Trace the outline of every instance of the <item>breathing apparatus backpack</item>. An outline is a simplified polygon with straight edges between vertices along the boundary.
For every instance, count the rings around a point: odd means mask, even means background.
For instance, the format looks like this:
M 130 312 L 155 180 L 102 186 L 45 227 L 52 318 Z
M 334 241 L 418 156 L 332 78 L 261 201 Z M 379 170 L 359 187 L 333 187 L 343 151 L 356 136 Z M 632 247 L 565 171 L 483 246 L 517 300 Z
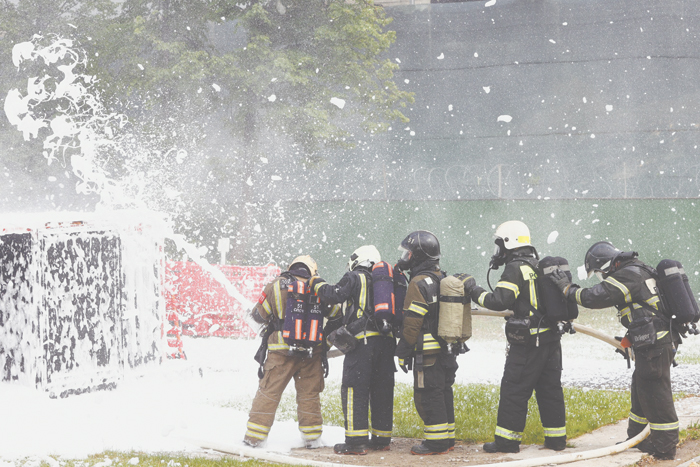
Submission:
M 445 277 L 440 280 L 439 314 L 438 323 L 438 336 L 446 342 L 449 353 L 456 353 L 458 348 L 472 336 L 472 329 L 471 298 L 465 292 L 466 283 L 469 279 L 473 280 L 472 276 L 465 274 L 457 274 Z
M 664 316 L 674 324 L 686 330 L 692 334 L 699 334 L 695 324 L 700 318 L 700 309 L 688 282 L 688 278 L 681 263 L 670 259 L 664 259 L 657 265 L 655 277 L 656 281 L 656 290 L 662 303 Z
M 291 279 L 288 285 L 288 292 L 285 307 L 284 320 L 282 328 L 282 336 L 285 342 L 290 348 L 290 352 L 299 351 L 306 351 L 310 356 L 314 346 L 323 341 L 323 315 L 319 297 L 312 292 L 308 284 L 303 281 Z
M 391 329 L 396 313 L 396 299 L 394 291 L 393 274 L 393 269 L 388 263 L 381 261 L 373 265 L 371 275 L 372 279 L 374 310 L 375 323 L 380 331 L 384 334 L 388 334 Z
M 384 334 L 388 334 L 393 328 L 400 327 L 403 315 L 403 303 L 407 288 L 407 281 L 405 276 L 400 270 L 394 270 L 390 264 L 384 261 L 380 261 L 373 266 L 371 275 L 372 279 L 374 310 L 374 319 L 378 329 Z
M 552 274 L 555 269 L 561 269 L 572 282 L 572 276 L 568 262 L 565 258 L 548 256 L 541 259 L 538 264 L 539 274 L 542 279 L 539 283 L 540 301 L 547 317 L 551 323 L 557 323 L 558 331 L 562 334 L 566 329 L 566 323 L 577 318 L 579 314 L 578 305 L 574 302 L 568 301 L 559 288 L 551 280 Z

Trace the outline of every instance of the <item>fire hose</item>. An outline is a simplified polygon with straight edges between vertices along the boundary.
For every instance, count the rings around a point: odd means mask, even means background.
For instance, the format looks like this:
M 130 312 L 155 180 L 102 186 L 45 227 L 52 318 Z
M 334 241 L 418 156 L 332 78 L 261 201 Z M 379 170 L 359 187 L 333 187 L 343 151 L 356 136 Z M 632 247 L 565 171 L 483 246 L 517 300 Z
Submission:
M 602 457 L 619 453 L 635 446 L 646 438 L 650 432 L 650 428 L 648 424 L 643 431 L 634 437 L 615 445 L 586 451 L 563 454 L 556 454 L 542 457 L 497 463 L 497 465 L 509 467 L 536 467 L 540 466 L 562 464 Z M 319 467 L 367 467 L 347 464 L 319 461 L 280 454 L 249 447 L 199 440 L 187 439 L 187 441 L 204 449 L 211 449 L 216 451 L 239 456 L 253 458 L 265 461 L 295 465 L 305 465 Z M 465 467 L 488 467 L 496 464 L 480 464 L 482 465 L 464 466 Z
M 625 349 L 617 339 L 593 328 L 572 321 L 571 326 L 573 330 L 600 340 L 614 347 L 622 353 L 625 354 Z M 479 316 L 490 316 L 506 318 L 513 315 L 513 312 L 509 310 L 503 311 L 495 311 L 480 307 L 472 308 L 472 315 Z M 327 356 L 330 358 L 338 357 L 344 354 L 335 348 L 328 352 Z M 634 355 L 631 348 L 627 348 L 627 352 L 629 353 L 631 359 L 634 360 Z
M 614 347 L 621 352 L 625 354 L 625 349 L 617 339 L 593 328 L 572 321 L 571 326 L 573 330 L 600 340 Z M 506 318 L 512 316 L 513 312 L 509 310 L 503 311 L 495 311 L 479 307 L 472 308 L 472 315 L 493 316 Z M 634 361 L 634 356 L 631 348 L 626 349 L 630 353 L 630 358 Z

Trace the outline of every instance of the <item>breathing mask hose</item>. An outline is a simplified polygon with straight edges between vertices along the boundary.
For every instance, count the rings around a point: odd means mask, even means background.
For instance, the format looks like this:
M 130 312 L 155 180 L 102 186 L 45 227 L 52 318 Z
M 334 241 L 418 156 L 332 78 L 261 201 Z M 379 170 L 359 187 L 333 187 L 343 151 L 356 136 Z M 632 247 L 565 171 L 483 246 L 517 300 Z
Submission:
M 494 269 L 495 268 L 489 267 L 489 268 L 487 271 L 487 282 L 488 286 L 492 293 L 493 293 L 493 288 L 490 283 L 490 277 L 489 279 L 490 271 Z

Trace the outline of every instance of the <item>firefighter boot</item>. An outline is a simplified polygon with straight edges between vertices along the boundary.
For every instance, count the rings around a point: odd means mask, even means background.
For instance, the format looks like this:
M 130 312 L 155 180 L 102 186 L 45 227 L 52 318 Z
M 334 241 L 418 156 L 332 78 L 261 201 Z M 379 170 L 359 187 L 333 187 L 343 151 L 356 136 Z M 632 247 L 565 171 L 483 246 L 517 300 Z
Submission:
M 336 454 L 353 455 L 367 455 L 367 446 L 364 444 L 353 445 L 344 443 L 339 443 L 334 446 L 334 451 Z
M 377 441 L 373 438 L 370 442 L 369 445 L 369 449 L 373 450 L 374 451 L 389 451 L 390 449 L 390 443 Z
M 488 453 L 495 453 L 499 452 L 510 453 L 519 453 L 519 445 L 515 444 L 511 446 L 506 446 L 500 445 L 495 441 L 493 442 L 488 442 L 483 445 L 483 450 Z
M 433 455 L 446 454 L 450 448 L 446 448 L 443 450 L 436 450 L 427 446 L 424 442 L 419 445 L 414 445 L 411 449 L 411 454 L 416 455 Z
M 667 452 L 662 453 L 660 452 L 652 452 L 650 453 L 655 459 L 660 460 L 672 460 L 675 458 L 676 454 L 676 448 L 674 447 L 673 449 Z
M 305 443 L 305 447 L 308 449 L 317 449 L 322 447 L 323 445 L 319 437 L 316 439 L 310 440 L 306 440 Z
M 245 436 L 243 440 L 244 444 L 250 447 L 256 448 L 260 447 L 261 448 L 265 446 L 267 441 Z
M 563 451 L 566 447 L 566 437 L 557 438 L 553 438 L 545 437 L 544 448 L 549 449 L 556 451 Z

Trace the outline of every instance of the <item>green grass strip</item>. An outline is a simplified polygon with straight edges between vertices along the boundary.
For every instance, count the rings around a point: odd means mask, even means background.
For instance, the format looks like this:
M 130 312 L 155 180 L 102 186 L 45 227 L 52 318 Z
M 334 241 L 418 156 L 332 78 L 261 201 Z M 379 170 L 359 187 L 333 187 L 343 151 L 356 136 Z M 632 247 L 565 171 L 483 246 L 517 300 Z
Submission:
M 627 417 L 630 409 L 630 399 L 628 391 L 591 390 L 570 388 L 564 388 L 564 395 L 567 412 L 567 438 L 574 438 Z M 455 384 L 454 389 L 456 438 L 470 442 L 480 443 L 493 440 L 493 434 L 495 429 L 500 391 L 498 385 L 472 384 L 467 385 Z M 413 401 L 413 387 L 405 382 L 395 385 L 394 400 L 394 436 L 421 439 L 423 435 L 423 424 L 415 409 Z M 328 387 L 324 393 L 324 399 L 322 403 L 324 424 L 343 426 L 343 417 L 338 388 Z M 523 439 L 524 444 L 544 443 L 544 436 L 534 395 L 529 402 L 527 421 Z M 335 397 L 328 392 L 337 391 Z

